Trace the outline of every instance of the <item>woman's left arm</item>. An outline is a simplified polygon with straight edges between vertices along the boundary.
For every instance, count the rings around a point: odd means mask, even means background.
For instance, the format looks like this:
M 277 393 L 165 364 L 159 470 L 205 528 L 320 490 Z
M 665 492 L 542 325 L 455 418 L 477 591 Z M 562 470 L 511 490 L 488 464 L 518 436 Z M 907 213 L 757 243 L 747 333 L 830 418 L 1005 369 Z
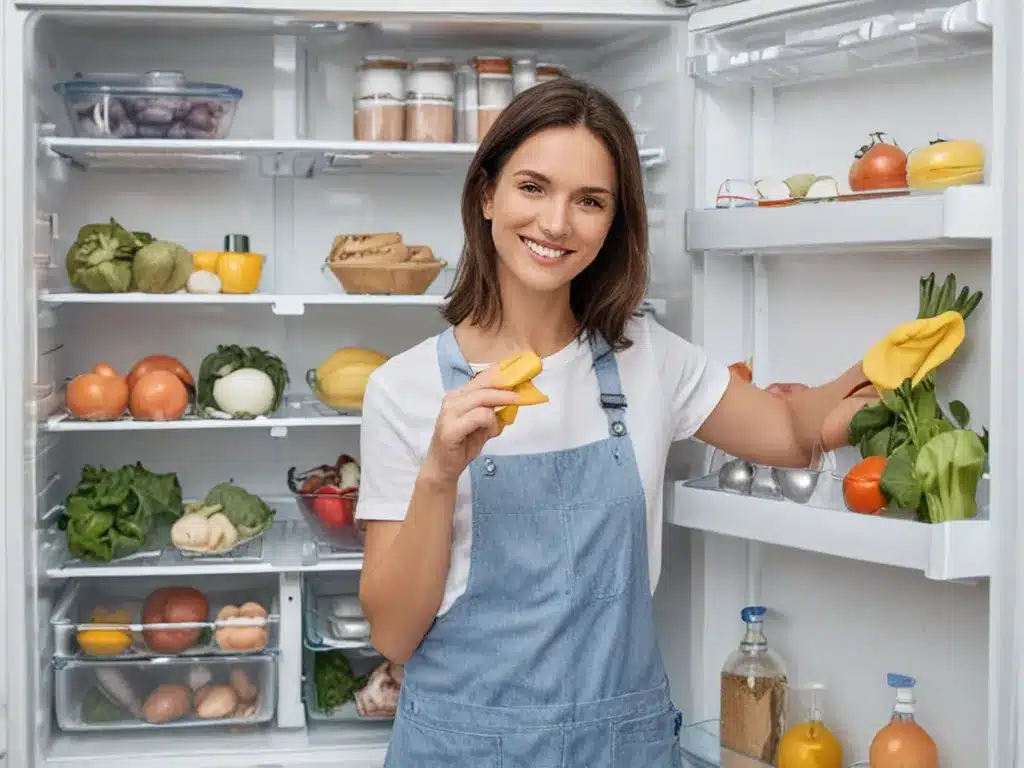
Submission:
M 736 376 L 731 376 L 725 392 L 718 404 L 696 432 L 698 439 L 728 453 L 762 465 L 785 467 L 808 467 L 815 445 L 821 442 L 822 428 L 827 417 L 851 391 L 866 380 L 859 362 L 836 379 L 820 386 L 797 390 L 782 396 L 758 388 Z

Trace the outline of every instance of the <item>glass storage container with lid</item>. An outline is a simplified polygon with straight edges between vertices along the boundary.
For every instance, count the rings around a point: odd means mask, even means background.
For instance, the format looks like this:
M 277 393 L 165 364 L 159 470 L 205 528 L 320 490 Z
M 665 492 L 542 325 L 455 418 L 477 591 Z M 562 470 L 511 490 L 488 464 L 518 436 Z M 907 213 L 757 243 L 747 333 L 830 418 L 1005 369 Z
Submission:
M 354 138 L 358 141 L 400 141 L 404 140 L 405 116 L 405 75 L 409 65 L 404 59 L 388 56 L 371 55 L 363 58 L 359 65 L 354 108 Z
M 562 68 L 555 64 L 542 62 L 537 64 L 536 69 L 536 81 L 538 84 L 561 78 L 568 76 L 566 71 Z
M 502 110 L 514 99 L 513 64 L 511 58 L 492 56 L 478 56 L 473 61 L 477 76 L 478 141 L 482 141 Z
M 76 74 L 75 79 L 55 84 L 54 89 L 63 99 L 73 134 L 77 136 L 96 138 L 145 139 L 223 139 L 229 134 L 237 105 L 243 94 L 241 89 L 221 84 L 188 82 L 183 72 L 163 70 L 147 72 L 141 76 L 133 74 Z
M 451 143 L 454 139 L 456 82 L 454 66 L 449 58 L 421 58 L 412 63 L 407 80 L 405 116 L 405 140 L 415 142 L 438 142 Z
M 767 608 L 760 606 L 749 606 L 742 609 L 741 618 L 746 626 L 745 634 L 738 648 L 730 654 L 721 672 L 721 706 L 720 710 L 721 768 L 745 768 L 750 765 L 743 757 L 774 765 L 777 748 L 786 729 L 788 681 L 785 666 L 780 656 L 769 647 L 762 627 Z

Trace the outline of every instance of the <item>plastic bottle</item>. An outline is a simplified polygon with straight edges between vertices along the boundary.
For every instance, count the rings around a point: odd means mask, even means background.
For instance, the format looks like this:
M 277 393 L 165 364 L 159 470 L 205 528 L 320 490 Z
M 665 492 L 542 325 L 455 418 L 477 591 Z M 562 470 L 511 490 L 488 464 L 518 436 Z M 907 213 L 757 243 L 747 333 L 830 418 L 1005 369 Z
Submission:
M 739 646 L 728 658 L 721 672 L 720 733 L 722 768 L 751 765 L 747 758 L 754 758 L 762 763 L 773 763 L 786 723 L 788 682 L 784 662 L 768 645 L 762 629 L 766 608 L 759 606 L 749 606 L 742 609 L 741 617 L 747 628 Z
M 939 768 L 938 749 L 933 739 L 914 719 L 914 693 L 915 679 L 904 675 L 889 673 L 887 679 L 889 687 L 896 689 L 896 698 L 890 722 L 878 731 L 870 746 L 869 759 L 871 768 Z
M 805 720 L 790 728 L 783 737 L 778 748 L 776 768 L 843 768 L 842 748 L 837 738 L 825 725 L 822 703 L 823 685 L 812 684 L 808 686 L 810 703 Z

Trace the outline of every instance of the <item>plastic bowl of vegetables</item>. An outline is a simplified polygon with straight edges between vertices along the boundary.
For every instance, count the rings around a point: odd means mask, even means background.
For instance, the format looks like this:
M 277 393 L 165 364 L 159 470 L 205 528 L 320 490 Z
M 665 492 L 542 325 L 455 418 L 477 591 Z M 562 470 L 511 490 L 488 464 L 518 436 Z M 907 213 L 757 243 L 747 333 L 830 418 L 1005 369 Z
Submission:
M 361 550 L 363 546 L 363 537 L 355 522 L 355 511 L 359 492 L 360 470 L 358 462 L 348 454 L 341 454 L 334 465 L 320 465 L 299 473 L 295 467 L 289 468 L 287 481 L 290 491 L 295 495 L 300 512 L 318 539 L 326 542 L 333 548 L 345 551 Z

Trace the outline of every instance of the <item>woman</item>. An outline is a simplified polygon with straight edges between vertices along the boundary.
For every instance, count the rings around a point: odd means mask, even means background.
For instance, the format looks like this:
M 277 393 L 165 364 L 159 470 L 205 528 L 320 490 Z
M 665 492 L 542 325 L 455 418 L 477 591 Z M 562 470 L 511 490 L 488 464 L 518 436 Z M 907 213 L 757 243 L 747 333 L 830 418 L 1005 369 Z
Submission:
M 401 698 L 386 765 L 397 767 L 449 766 L 658 768 L 678 765 L 678 716 L 672 705 L 652 617 L 652 592 L 660 569 L 661 493 L 669 444 L 692 436 L 755 461 L 781 466 L 807 466 L 825 416 L 863 378 L 858 366 L 831 384 L 778 397 L 740 380 L 689 343 L 636 312 L 647 284 L 647 224 L 637 144 L 626 116 L 607 95 L 568 78 L 529 89 L 503 111 L 471 162 L 461 202 L 466 242 L 444 316 L 452 327 L 391 360 L 371 376 L 364 401 L 359 519 L 367 524 L 360 595 L 376 647 L 392 661 L 406 665 Z M 494 364 L 527 348 L 543 357 L 543 371 L 533 381 L 551 402 L 519 409 L 515 423 L 500 431 L 494 409 L 517 402 L 516 394 L 494 388 Z

